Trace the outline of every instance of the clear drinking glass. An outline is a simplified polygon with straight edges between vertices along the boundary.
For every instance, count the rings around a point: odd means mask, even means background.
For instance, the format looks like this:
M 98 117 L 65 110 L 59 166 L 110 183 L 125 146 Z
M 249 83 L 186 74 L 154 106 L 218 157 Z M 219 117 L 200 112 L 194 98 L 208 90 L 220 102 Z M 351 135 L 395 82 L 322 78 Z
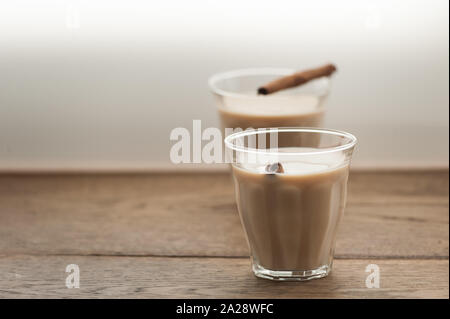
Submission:
M 234 129 L 239 128 L 243 129 L 252 128 L 279 127 L 318 127 L 322 126 L 324 115 L 324 103 L 330 90 L 331 82 L 329 77 L 318 78 L 300 86 L 284 90 L 268 95 L 257 95 L 257 88 L 275 79 L 294 73 L 294 69 L 274 68 L 255 68 L 231 71 L 214 75 L 209 80 L 209 86 L 214 95 L 225 137 L 233 130 L 225 130 L 225 128 Z M 286 141 L 282 139 L 278 142 L 282 145 Z
M 357 139 L 351 134 L 334 130 L 314 128 L 266 128 L 268 129 L 249 130 L 231 134 L 225 138 L 227 159 L 231 162 L 238 210 L 247 238 L 251 254 L 253 271 L 256 276 L 275 280 L 307 280 L 327 276 L 332 266 L 337 228 L 344 211 L 350 162 Z M 276 144 L 280 138 L 291 141 L 290 145 L 281 147 Z

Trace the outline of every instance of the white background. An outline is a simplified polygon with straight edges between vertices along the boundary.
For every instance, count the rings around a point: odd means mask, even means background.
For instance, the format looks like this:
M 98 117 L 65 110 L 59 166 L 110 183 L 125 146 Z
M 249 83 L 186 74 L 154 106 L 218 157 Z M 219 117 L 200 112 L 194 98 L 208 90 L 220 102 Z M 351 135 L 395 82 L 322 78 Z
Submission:
M 327 105 L 326 127 L 348 130 L 358 136 L 360 143 L 353 162 L 355 167 L 440 167 L 448 165 L 449 93 L 449 21 L 447 0 L 385 1 L 356 0 L 352 1 L 233 1 L 91 1 L 0 1 L 0 170 L 118 169 L 123 170 L 169 168 L 170 132 L 175 127 L 192 127 L 192 119 L 202 119 L 204 128 L 218 125 L 218 118 L 207 85 L 208 77 L 217 72 L 246 67 L 289 67 L 301 69 L 332 61 L 339 67 Z

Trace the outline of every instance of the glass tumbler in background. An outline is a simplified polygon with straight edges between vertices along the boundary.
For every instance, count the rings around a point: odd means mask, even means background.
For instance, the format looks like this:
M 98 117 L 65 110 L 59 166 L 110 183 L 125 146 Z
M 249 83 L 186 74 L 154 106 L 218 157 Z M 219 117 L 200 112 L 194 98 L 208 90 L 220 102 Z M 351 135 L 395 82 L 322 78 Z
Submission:
M 232 162 L 232 167 L 236 198 L 239 213 L 247 238 L 251 254 L 253 271 L 256 276 L 276 280 L 307 280 L 327 276 L 332 266 L 337 228 L 343 214 L 345 205 L 350 162 L 357 138 L 348 133 L 333 130 L 313 128 L 274 128 L 272 129 L 249 130 L 232 134 L 225 138 L 228 160 Z M 276 146 L 276 137 L 289 141 L 302 141 L 301 145 L 296 142 L 289 146 Z
M 235 129 L 240 128 L 244 130 L 249 128 L 284 127 L 319 127 L 323 125 L 324 111 L 324 103 L 329 93 L 331 85 L 331 80 L 328 76 L 319 78 L 297 87 L 284 90 L 268 95 L 257 95 L 257 89 L 261 86 L 278 78 L 295 73 L 293 69 L 266 68 L 257 68 L 253 69 L 245 69 L 216 74 L 209 79 L 209 86 L 215 98 L 220 118 L 224 136 L 228 135 L 231 130 L 225 132 L 225 128 Z M 291 136 L 282 136 L 279 141 L 279 145 L 289 144 Z

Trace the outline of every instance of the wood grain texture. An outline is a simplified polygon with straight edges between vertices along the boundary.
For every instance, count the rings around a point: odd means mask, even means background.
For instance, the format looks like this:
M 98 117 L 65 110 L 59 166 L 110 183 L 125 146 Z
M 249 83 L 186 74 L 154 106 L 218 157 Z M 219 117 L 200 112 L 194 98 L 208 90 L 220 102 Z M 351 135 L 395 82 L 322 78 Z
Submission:
M 250 269 L 250 264 L 248 258 L 197 258 L 135 257 L 53 256 L 0 256 L 0 295 L 5 298 L 235 298 L 426 298 L 449 298 L 449 265 L 447 260 L 336 260 L 332 272 L 327 278 L 306 282 L 274 282 L 254 277 Z M 66 266 L 73 263 L 80 267 L 80 289 L 69 289 L 65 287 Z M 380 288 L 367 289 L 365 282 L 368 273 L 364 272 L 369 263 L 376 263 L 380 270 Z
M 213 256 L 248 256 L 248 250 L 236 209 L 231 179 L 228 174 L 154 174 L 150 175 L 0 175 L 0 254 L 68 255 Z M 449 229 L 448 224 L 448 171 L 427 172 L 352 172 L 350 176 L 348 202 L 344 218 L 339 230 L 335 258 L 448 258 Z

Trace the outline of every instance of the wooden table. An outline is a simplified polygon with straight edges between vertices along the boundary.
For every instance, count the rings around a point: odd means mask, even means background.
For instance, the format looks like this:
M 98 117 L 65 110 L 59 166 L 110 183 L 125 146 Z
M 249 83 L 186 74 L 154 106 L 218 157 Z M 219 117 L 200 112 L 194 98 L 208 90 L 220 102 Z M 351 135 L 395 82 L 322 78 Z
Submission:
M 251 272 L 247 246 L 237 213 L 231 179 L 227 173 L 194 174 L 76 175 L 0 175 L 0 298 L 78 298 L 82 297 L 97 298 L 111 297 L 116 298 L 264 298 L 268 297 L 283 298 L 449 298 L 449 196 L 448 171 L 416 171 L 412 172 L 351 172 L 348 201 L 344 219 L 339 230 L 334 267 L 329 277 L 308 282 L 274 282 L 255 278 Z M 68 289 L 65 285 L 67 264 L 77 264 L 80 269 L 80 289 Z M 367 264 L 377 264 L 380 269 L 380 288 L 368 289 L 365 284 Z

